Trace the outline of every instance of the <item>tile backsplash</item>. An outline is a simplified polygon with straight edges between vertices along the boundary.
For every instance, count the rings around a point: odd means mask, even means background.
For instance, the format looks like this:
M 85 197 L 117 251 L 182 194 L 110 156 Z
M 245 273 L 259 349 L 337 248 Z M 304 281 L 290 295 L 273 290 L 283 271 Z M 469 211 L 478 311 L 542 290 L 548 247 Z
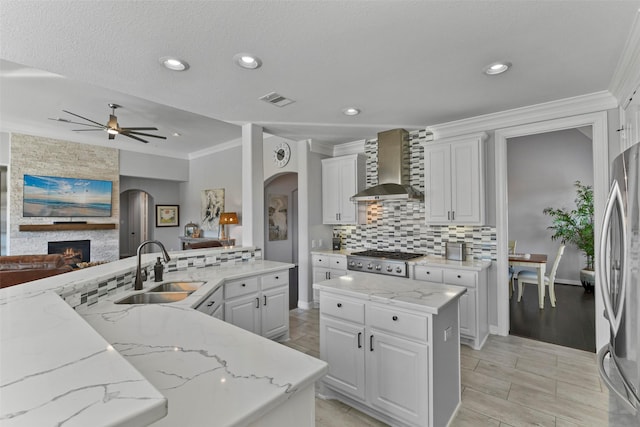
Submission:
M 342 247 L 350 250 L 369 249 L 392 250 L 423 253 L 431 255 L 444 256 L 445 242 L 455 242 L 466 243 L 467 255 L 479 259 L 496 260 L 496 227 L 484 226 L 469 226 L 449 225 L 437 226 L 425 224 L 425 206 L 423 202 L 403 201 L 387 201 L 383 203 L 367 203 L 367 223 L 360 225 L 334 226 L 333 232 L 341 237 Z M 424 193 L 424 150 L 421 144 L 426 140 L 426 130 L 410 132 L 410 185 Z M 365 142 L 366 168 L 366 187 L 377 185 L 377 140 L 373 139 Z

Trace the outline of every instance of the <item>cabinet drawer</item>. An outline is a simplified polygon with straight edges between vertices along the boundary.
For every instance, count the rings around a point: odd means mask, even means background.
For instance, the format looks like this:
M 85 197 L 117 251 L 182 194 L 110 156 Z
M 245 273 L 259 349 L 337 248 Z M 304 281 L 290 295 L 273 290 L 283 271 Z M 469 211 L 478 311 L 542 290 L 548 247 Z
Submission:
M 323 314 L 330 315 L 335 317 L 353 322 L 364 323 L 365 303 L 351 300 L 339 296 L 327 295 L 321 292 L 320 299 L 320 312 Z
M 347 269 L 346 256 L 342 256 L 334 255 L 329 258 L 329 267 L 333 270 L 342 270 L 346 271 Z
M 448 284 L 464 286 L 469 287 L 476 287 L 476 279 L 477 273 L 472 271 L 450 270 L 445 270 L 444 275 L 444 283 Z
M 428 339 L 428 317 L 426 316 L 395 310 L 391 308 L 374 305 L 369 305 L 367 315 L 368 323 L 371 327 L 381 329 L 396 334 L 401 335 L 421 341 L 426 342 Z
M 329 256 L 326 255 L 312 254 L 312 266 L 317 267 L 324 267 L 329 268 L 330 265 L 329 260 Z
M 430 281 L 432 282 L 443 283 L 443 269 L 428 266 L 416 265 L 414 268 L 414 280 Z
M 289 274 L 288 270 L 284 270 L 269 274 L 261 276 L 262 285 L 262 289 L 268 289 L 279 286 L 286 285 L 288 284 L 288 274 Z
M 225 299 L 227 299 L 246 294 L 253 293 L 258 291 L 258 277 L 249 277 L 244 279 L 230 281 L 224 284 L 225 292 Z

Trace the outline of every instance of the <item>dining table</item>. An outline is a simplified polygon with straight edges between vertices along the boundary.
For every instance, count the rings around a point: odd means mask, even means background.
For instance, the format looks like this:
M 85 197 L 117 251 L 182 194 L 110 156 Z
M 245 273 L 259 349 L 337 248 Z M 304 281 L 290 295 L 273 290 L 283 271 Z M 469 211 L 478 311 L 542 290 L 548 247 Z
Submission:
M 537 270 L 538 290 L 539 301 L 542 309 L 546 290 L 545 283 L 545 276 L 547 260 L 547 254 L 542 254 L 515 253 L 517 254 L 509 254 L 509 265 L 513 267 L 520 267 L 531 268 Z

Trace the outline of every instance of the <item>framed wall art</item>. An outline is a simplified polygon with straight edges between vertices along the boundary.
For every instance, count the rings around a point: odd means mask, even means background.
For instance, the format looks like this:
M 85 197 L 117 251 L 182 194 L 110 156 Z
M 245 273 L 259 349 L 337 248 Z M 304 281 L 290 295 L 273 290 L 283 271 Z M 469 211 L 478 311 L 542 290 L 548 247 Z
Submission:
M 276 195 L 270 194 L 268 200 L 268 210 L 269 232 L 269 241 L 288 240 L 288 226 L 287 222 L 288 210 L 288 195 Z
M 156 227 L 179 227 L 179 205 L 156 205 Z
M 223 189 L 212 189 L 208 190 L 203 190 L 201 194 L 201 228 L 204 230 L 211 231 L 218 236 L 220 227 L 219 222 L 221 213 L 224 212 L 225 190 Z

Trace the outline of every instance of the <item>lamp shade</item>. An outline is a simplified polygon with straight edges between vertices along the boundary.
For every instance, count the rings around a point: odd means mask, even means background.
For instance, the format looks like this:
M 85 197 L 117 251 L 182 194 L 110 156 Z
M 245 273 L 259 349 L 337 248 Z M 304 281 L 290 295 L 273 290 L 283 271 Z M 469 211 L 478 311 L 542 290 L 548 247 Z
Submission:
M 237 213 L 235 212 L 223 212 L 222 214 L 221 212 L 219 223 L 223 225 L 228 224 L 238 224 L 238 220 Z

